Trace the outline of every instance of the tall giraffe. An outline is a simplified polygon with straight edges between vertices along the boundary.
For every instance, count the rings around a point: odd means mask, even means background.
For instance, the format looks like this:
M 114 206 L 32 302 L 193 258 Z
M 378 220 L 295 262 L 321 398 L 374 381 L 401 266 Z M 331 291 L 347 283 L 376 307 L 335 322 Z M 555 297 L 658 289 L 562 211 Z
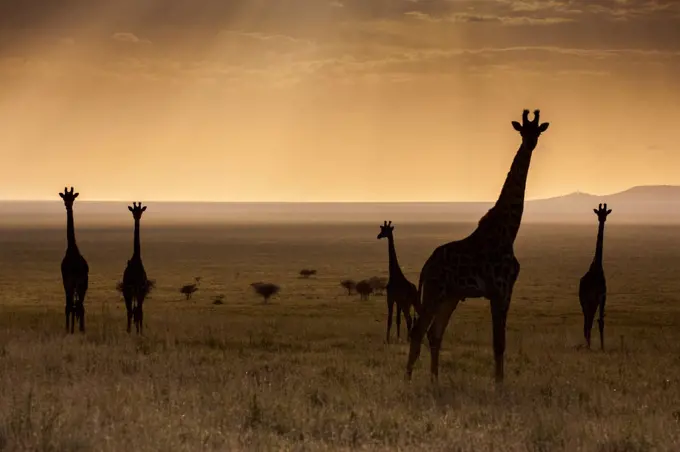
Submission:
M 393 233 L 394 227 L 386 221 L 380 227 L 380 232 L 377 236 L 377 239 L 388 238 L 388 259 L 389 277 L 386 289 L 386 297 L 388 310 L 387 323 L 386 342 L 390 343 L 390 330 L 391 330 L 394 307 L 395 303 L 397 307 L 396 319 L 397 333 L 397 338 L 400 339 L 401 319 L 402 312 L 406 322 L 408 338 L 412 328 L 412 319 L 410 313 L 410 309 L 412 304 L 417 312 L 418 301 L 418 292 L 416 286 L 407 279 L 403 273 L 398 262 L 395 247 Z
M 134 320 L 137 334 L 143 334 L 143 303 L 150 289 L 150 285 L 141 258 L 140 231 L 140 221 L 143 213 L 147 208 L 146 206 L 142 207 L 142 203 L 137 204 L 133 202 L 133 206 L 127 206 L 132 213 L 134 221 L 134 248 L 132 258 L 128 260 L 123 276 L 123 295 L 125 302 L 127 313 L 127 332 L 130 333 L 131 327 L 131 320 Z
M 598 230 L 595 254 L 589 269 L 580 280 L 579 289 L 579 298 L 584 318 L 584 336 L 589 349 L 591 345 L 591 332 L 595 315 L 599 307 L 599 316 L 598 323 L 600 336 L 601 348 L 604 351 L 604 321 L 606 297 L 606 281 L 602 262 L 603 258 L 603 250 L 604 228 L 607 217 L 612 211 L 611 209 L 607 210 L 607 203 L 603 204 L 599 204 L 598 209 L 592 209 L 598 218 Z
M 524 204 L 526 181 L 533 151 L 536 147 L 540 135 L 547 130 L 549 124 L 539 122 L 540 110 L 535 110 L 533 122 L 528 119 L 529 111 L 524 109 L 521 124 L 513 120 L 512 125 L 521 134 L 522 142 L 516 154 L 496 204 L 480 219 L 477 229 L 464 239 L 444 244 L 435 249 L 422 268 L 419 283 L 419 293 L 422 297 L 419 314 L 412 331 L 410 349 L 405 376 L 410 381 L 414 365 L 420 354 L 421 342 L 426 331 L 429 340 L 431 359 L 431 377 L 435 383 L 438 379 L 439 354 L 443 335 L 452 314 L 459 302 L 469 298 L 488 298 L 492 316 L 496 383 L 502 383 L 504 376 L 504 361 L 506 322 L 514 285 L 520 270 L 520 265 L 514 254 L 514 242 L 520 227 Z
M 64 202 L 67 214 L 67 249 L 61 264 L 61 269 L 63 285 L 66 299 L 65 307 L 66 331 L 72 333 L 74 332 L 75 321 L 79 320 L 79 331 L 85 332 L 85 316 L 84 303 L 88 287 L 89 267 L 85 259 L 80 253 L 76 243 L 75 234 L 73 210 L 73 204 L 80 193 L 74 193 L 73 187 L 69 190 L 65 187 L 64 193 L 58 193 Z

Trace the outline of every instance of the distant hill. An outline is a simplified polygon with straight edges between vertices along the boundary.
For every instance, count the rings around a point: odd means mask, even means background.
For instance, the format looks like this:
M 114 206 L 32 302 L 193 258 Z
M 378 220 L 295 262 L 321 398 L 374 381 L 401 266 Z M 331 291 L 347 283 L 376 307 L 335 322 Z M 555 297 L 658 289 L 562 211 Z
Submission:
M 487 202 L 417 203 L 227 203 L 151 202 L 144 219 L 146 225 L 174 223 L 178 224 L 234 222 L 242 223 L 259 222 L 379 222 L 387 219 L 397 222 L 476 222 L 494 203 Z M 526 201 L 524 222 L 595 222 L 595 217 L 591 210 L 604 201 L 614 210 L 610 221 L 620 223 L 680 224 L 680 186 L 637 186 L 621 192 L 602 196 L 583 193 L 575 193 L 552 198 Z M 66 221 L 63 203 L 58 199 L 54 201 L 0 201 L 0 225 L 16 225 L 31 226 L 60 225 Z M 124 202 L 78 201 L 76 207 L 76 224 L 80 226 L 99 226 L 123 224 L 131 224 L 132 220 Z

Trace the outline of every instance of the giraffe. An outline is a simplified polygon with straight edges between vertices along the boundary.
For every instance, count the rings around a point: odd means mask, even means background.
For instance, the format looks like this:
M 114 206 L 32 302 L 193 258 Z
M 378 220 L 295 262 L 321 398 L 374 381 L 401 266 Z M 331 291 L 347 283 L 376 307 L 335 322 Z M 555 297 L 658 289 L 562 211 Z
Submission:
M 589 269 L 580 280 L 579 289 L 579 298 L 584 318 L 584 335 L 588 348 L 590 348 L 591 342 L 591 332 L 595 315 L 599 307 L 599 317 L 598 322 L 600 337 L 601 349 L 604 350 L 604 314 L 606 299 L 606 281 L 602 264 L 603 252 L 604 227 L 607 217 L 613 210 L 607 208 L 607 203 L 603 204 L 599 204 L 598 209 L 592 209 L 598 218 L 598 231 L 596 245 L 595 255 Z
M 407 328 L 407 335 L 410 337 L 412 322 L 410 310 L 412 304 L 417 312 L 418 300 L 418 292 L 416 286 L 407 279 L 403 273 L 398 262 L 394 242 L 393 232 L 394 228 L 390 222 L 385 221 L 380 227 L 380 232 L 377 236 L 377 239 L 388 238 L 388 255 L 389 277 L 386 289 L 387 296 L 386 297 L 388 310 L 387 323 L 386 342 L 390 344 L 390 332 L 392 324 L 394 306 L 396 303 L 397 309 L 396 318 L 397 334 L 397 338 L 400 339 L 401 319 L 402 312 L 405 319 Z
M 133 202 L 133 206 L 127 206 L 132 213 L 134 221 L 134 248 L 132 258 L 128 260 L 123 276 L 123 297 L 125 301 L 127 313 L 127 332 L 130 333 L 131 329 L 131 321 L 134 320 L 137 334 L 143 334 L 143 303 L 150 289 L 150 285 L 141 258 L 140 233 L 140 222 L 143 212 L 148 208 L 140 202 L 138 204 Z
M 80 253 L 76 243 L 75 235 L 73 211 L 73 205 L 79 193 L 74 193 L 73 187 L 69 190 L 65 186 L 64 193 L 58 193 L 64 202 L 67 214 L 67 247 L 66 252 L 61 264 L 62 280 L 66 298 L 65 307 L 66 331 L 74 334 L 74 326 L 77 319 L 79 323 L 79 332 L 85 332 L 85 316 L 84 303 L 88 287 L 88 283 L 89 267 L 85 259 Z
M 535 109 L 533 122 L 529 120 L 529 111 L 524 109 L 521 124 L 513 120 L 512 125 L 520 134 L 522 139 L 496 203 L 480 220 L 476 229 L 466 238 L 444 244 L 435 249 L 422 268 L 419 281 L 420 310 L 411 334 L 410 350 L 406 368 L 406 379 L 411 380 L 414 364 L 419 358 L 422 339 L 426 332 L 430 346 L 431 364 L 431 378 L 435 384 L 438 380 L 439 354 L 443 335 L 453 312 L 460 301 L 470 298 L 486 298 L 490 301 L 493 329 L 493 344 L 495 360 L 495 379 L 497 384 L 502 383 L 504 376 L 504 361 L 506 322 L 514 285 L 520 270 L 520 265 L 514 254 L 514 242 L 520 227 L 524 204 L 526 181 L 533 151 L 537 145 L 539 136 L 548 129 L 549 123 L 540 123 L 540 111 Z

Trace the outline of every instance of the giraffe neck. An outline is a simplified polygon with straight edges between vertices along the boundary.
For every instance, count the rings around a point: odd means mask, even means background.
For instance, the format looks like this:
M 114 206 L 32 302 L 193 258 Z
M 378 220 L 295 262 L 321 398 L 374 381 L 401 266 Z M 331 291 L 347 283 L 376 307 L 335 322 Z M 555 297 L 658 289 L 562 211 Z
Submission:
M 602 268 L 603 254 L 603 248 L 604 226 L 605 222 L 600 221 L 598 226 L 598 230 L 596 246 L 595 255 L 592 262 L 591 267 Z
M 389 271 L 390 277 L 401 275 L 403 274 L 399 265 L 396 252 L 393 236 L 388 236 L 388 249 Z
M 533 149 L 526 146 L 523 142 L 515 156 L 497 201 L 493 207 L 479 223 L 479 227 L 488 227 L 490 226 L 501 234 L 500 239 L 513 244 L 519 230 L 523 214 L 526 183 L 532 155 Z
M 134 247 L 133 258 L 141 258 L 140 232 L 140 221 L 139 219 L 135 219 L 134 224 Z
M 67 245 L 68 249 L 77 250 L 77 247 L 75 235 L 74 220 L 73 211 L 72 207 L 66 209 L 67 213 Z

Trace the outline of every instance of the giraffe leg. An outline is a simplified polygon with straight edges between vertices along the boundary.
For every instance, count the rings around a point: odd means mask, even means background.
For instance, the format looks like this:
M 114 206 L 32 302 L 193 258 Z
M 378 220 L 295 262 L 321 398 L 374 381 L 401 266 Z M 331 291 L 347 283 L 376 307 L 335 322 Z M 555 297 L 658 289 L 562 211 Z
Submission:
M 388 296 L 387 299 L 388 314 L 387 317 L 386 339 L 386 343 L 390 344 L 390 333 L 392 325 L 394 305 L 394 302 L 390 296 Z
M 434 320 L 427 333 L 430 348 L 431 362 L 431 379 L 433 383 L 437 383 L 438 381 L 439 354 L 444 333 L 453 312 L 457 306 L 458 300 L 451 302 L 444 302 L 440 303 L 434 316 Z
M 601 348 L 604 352 L 605 347 L 604 346 L 604 321 L 605 313 L 606 295 L 603 295 L 600 301 L 599 310 L 599 315 L 598 324 L 600 336 Z
M 70 323 L 69 321 L 73 307 L 73 297 L 69 290 L 66 294 L 65 311 L 65 323 L 66 333 L 69 333 L 70 329 L 69 327 Z
M 491 308 L 493 328 L 493 343 L 495 363 L 495 379 L 497 384 L 502 383 L 504 379 L 504 355 L 506 344 L 506 324 L 509 302 L 504 301 L 491 302 Z
M 76 315 L 79 321 L 79 331 L 82 333 L 86 332 L 85 331 L 85 314 L 84 305 L 83 303 L 79 301 L 76 305 Z
M 413 368 L 420 355 L 421 343 L 426 331 L 428 331 L 431 323 L 432 323 L 438 304 L 436 299 L 430 300 L 424 297 L 424 301 L 421 307 L 421 311 L 413 327 L 411 335 L 410 347 L 406 371 L 406 379 L 410 381 L 413 372 Z
M 407 331 L 407 340 L 410 340 L 413 325 L 413 321 L 411 316 L 410 313 L 410 306 L 405 310 L 404 309 L 403 313 L 405 320 Z
M 591 347 L 591 334 L 594 318 L 594 313 L 590 308 L 584 309 L 584 336 L 586 341 L 586 345 L 589 350 Z
M 402 311 L 401 307 L 399 303 L 396 303 L 396 319 L 397 339 L 399 343 L 400 337 L 401 323 Z
M 138 333 L 143 336 L 143 302 L 141 299 L 138 303 L 138 313 L 137 317 L 138 323 Z
M 124 294 L 126 309 L 127 315 L 127 333 L 131 333 L 131 322 L 133 313 L 132 308 L 132 299 L 130 295 L 126 293 L 127 294 Z
M 85 296 L 85 291 L 81 290 L 79 294 L 78 300 L 76 305 L 77 311 L 77 315 L 79 322 L 79 331 L 85 333 L 85 310 L 84 306 Z

